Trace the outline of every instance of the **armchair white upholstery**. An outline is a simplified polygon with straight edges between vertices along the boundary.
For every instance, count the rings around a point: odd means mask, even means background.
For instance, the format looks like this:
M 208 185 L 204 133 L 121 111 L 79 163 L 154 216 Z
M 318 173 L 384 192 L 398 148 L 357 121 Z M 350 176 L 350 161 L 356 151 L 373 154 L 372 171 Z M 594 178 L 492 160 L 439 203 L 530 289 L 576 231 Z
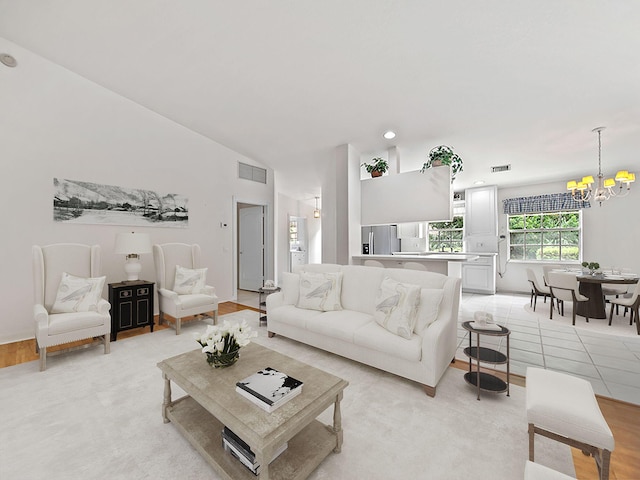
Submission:
M 79 277 L 87 278 L 100 276 L 101 265 L 100 248 L 97 244 L 92 246 L 77 244 L 55 244 L 46 246 L 32 246 L 35 304 L 34 309 L 36 348 L 40 356 L 40 370 L 44 371 L 46 367 L 47 348 L 53 346 L 86 339 L 99 337 L 104 346 L 104 354 L 110 353 L 110 333 L 111 329 L 110 304 L 103 297 L 99 300 L 96 311 L 64 313 L 50 313 L 54 303 L 63 272 Z
M 218 311 L 218 298 L 215 294 L 215 288 L 206 284 L 204 292 L 192 294 L 179 294 L 173 291 L 176 269 L 177 265 L 190 269 L 202 268 L 200 264 L 200 247 L 196 244 L 191 245 L 180 243 L 153 244 L 153 252 L 157 281 L 159 308 L 159 324 L 166 320 L 163 315 L 166 313 L 175 319 L 176 334 L 180 334 L 181 330 L 182 318 L 189 316 L 194 316 L 212 312 L 214 325 L 217 321 Z

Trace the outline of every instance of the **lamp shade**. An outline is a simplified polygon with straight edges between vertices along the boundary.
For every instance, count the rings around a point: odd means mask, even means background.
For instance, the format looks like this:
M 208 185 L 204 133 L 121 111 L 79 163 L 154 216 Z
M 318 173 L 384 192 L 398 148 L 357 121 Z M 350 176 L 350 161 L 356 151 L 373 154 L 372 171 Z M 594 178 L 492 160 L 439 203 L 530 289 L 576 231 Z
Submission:
M 149 235 L 145 233 L 136 233 L 133 232 L 129 233 L 121 233 L 117 234 L 115 245 L 115 254 L 124 254 L 128 255 L 133 254 L 140 254 L 151 253 L 151 243 Z

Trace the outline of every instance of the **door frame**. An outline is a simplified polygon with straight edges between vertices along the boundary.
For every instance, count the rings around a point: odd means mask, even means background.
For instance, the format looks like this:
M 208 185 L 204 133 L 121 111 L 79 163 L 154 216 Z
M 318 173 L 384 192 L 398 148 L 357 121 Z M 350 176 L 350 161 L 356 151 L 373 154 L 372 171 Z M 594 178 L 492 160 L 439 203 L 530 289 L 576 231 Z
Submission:
M 232 296 L 233 300 L 237 300 L 238 288 L 238 278 L 239 252 L 238 245 L 240 225 L 238 215 L 238 204 L 246 204 L 256 206 L 260 206 L 264 208 L 264 220 L 263 224 L 264 246 L 264 259 L 265 267 L 264 271 L 265 279 L 273 279 L 273 212 L 271 203 L 267 201 L 241 198 L 234 195 L 232 199 L 233 210 L 232 215 L 232 256 L 233 260 L 232 271 Z

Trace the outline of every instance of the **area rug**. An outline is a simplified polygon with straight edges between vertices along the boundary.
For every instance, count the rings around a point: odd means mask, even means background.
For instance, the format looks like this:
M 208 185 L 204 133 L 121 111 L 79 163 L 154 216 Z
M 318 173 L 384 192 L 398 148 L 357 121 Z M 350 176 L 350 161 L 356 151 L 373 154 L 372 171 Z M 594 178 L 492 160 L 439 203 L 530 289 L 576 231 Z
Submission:
M 162 330 L 113 342 L 110 355 L 104 355 L 99 347 L 52 357 L 45 372 L 39 372 L 37 361 L 0 369 L 0 478 L 58 480 L 73 478 L 92 479 L 215 479 L 220 478 L 172 425 L 163 423 L 161 416 L 163 381 L 156 364 L 161 360 L 197 348 L 192 335 L 207 328 L 203 322 L 183 323 L 183 333 L 177 337 L 173 330 Z M 311 479 L 402 478 L 511 480 L 522 477 L 528 454 L 525 389 L 511 385 L 511 396 L 486 394 L 477 402 L 475 391 L 463 381 L 463 371 L 450 368 L 439 385 L 435 399 L 427 397 L 418 384 L 279 336 L 269 339 L 264 326 L 258 327 L 258 313 L 243 310 L 220 318 L 235 321 L 246 320 L 259 331 L 256 342 L 349 380 L 342 404 L 344 439 L 342 453 L 330 455 L 311 475 Z M 536 461 L 573 476 L 574 470 L 569 447 L 541 438 L 536 440 Z M 333 416 L 330 408 L 319 418 L 329 425 Z

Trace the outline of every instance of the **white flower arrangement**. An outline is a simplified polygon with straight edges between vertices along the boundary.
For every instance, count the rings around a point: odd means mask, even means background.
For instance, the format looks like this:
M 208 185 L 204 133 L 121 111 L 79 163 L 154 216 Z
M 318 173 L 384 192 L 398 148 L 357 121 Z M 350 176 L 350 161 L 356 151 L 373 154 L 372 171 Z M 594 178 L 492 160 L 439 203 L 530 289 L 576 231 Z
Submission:
M 257 334 L 247 323 L 244 319 L 241 324 L 236 323 L 232 323 L 226 320 L 220 325 L 210 325 L 203 334 L 195 334 L 195 339 L 202 347 L 202 352 L 204 353 L 216 355 L 228 353 L 236 351 L 240 348 L 249 344 L 251 338 L 257 337 Z

